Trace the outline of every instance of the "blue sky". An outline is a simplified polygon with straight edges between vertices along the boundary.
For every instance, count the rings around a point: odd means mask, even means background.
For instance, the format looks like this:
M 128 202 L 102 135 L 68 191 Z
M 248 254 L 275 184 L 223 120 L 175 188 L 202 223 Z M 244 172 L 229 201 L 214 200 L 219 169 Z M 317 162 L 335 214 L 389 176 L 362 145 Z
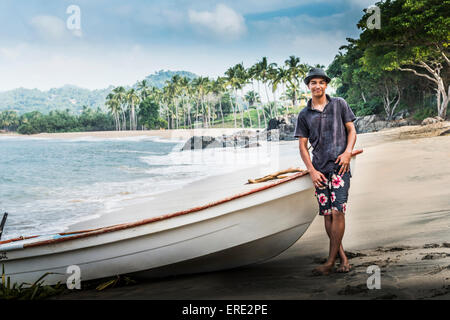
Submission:
M 0 91 L 21 87 L 45 89 L 70 84 L 92 89 L 106 87 L 110 85 L 129 85 L 156 71 L 163 69 L 190 71 L 200 75 L 214 77 L 222 75 L 228 67 L 241 62 L 248 67 L 265 56 L 271 61 L 281 64 L 291 55 L 299 56 L 302 62 L 327 65 L 332 61 L 340 46 L 346 44 L 346 37 L 356 38 L 360 32 L 356 26 L 365 9 L 376 2 L 371 0 L 280 0 L 276 1 L 260 0 L 232 0 L 224 1 L 208 0 L 121 1 L 115 0 L 39 0 L 2 0 L 0 4 Z M 72 13 L 65 13 L 69 5 L 76 5 L 80 10 L 80 29 L 69 29 L 66 24 Z

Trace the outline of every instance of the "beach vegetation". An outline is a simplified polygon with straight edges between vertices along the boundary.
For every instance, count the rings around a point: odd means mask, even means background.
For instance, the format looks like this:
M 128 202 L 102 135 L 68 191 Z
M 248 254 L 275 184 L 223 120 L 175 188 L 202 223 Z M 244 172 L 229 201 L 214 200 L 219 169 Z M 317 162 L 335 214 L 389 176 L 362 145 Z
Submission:
M 114 121 L 112 115 L 101 111 L 100 109 L 94 110 L 88 107 L 85 107 L 80 115 L 74 115 L 68 109 L 63 111 L 56 110 L 51 111 L 47 114 L 43 114 L 38 111 L 33 111 L 22 115 L 18 118 L 17 125 L 17 132 L 23 134 L 34 134 L 44 132 L 56 133 L 61 132 L 97 131 L 114 130 Z
M 59 283 L 52 286 L 48 285 L 44 285 L 44 278 L 50 274 L 52 274 L 48 272 L 44 274 L 32 284 L 28 283 L 11 283 L 10 277 L 7 277 L 5 274 L 4 265 L 2 265 L 2 270 L 0 288 L 0 300 L 39 300 L 43 299 L 60 294 L 66 291 L 66 287 Z

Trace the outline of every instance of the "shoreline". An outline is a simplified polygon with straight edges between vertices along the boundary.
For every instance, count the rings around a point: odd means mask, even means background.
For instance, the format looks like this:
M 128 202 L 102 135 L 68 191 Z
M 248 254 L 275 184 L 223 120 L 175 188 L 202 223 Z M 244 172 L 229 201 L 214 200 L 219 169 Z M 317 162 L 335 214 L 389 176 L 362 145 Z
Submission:
M 93 131 L 73 132 L 51 133 L 43 133 L 28 135 L 20 134 L 13 132 L 0 132 L 0 137 L 5 136 L 15 137 L 34 138 L 65 139 L 71 139 L 91 137 L 96 138 L 123 138 L 143 136 L 158 137 L 165 139 L 186 140 L 195 135 L 200 136 L 204 135 L 217 137 L 223 134 L 230 135 L 239 131 L 262 131 L 266 128 L 198 128 L 196 129 L 177 129 L 122 131 Z M 386 128 L 378 131 L 363 133 L 358 133 L 358 136 L 371 134 L 384 136 L 387 139 L 395 140 L 396 139 L 406 139 L 428 137 L 435 136 L 450 129 L 450 120 L 438 123 L 426 125 L 411 125 L 398 127 Z
M 84 138 L 89 137 L 106 139 L 111 138 L 124 138 L 144 136 L 153 137 L 157 137 L 165 139 L 180 140 L 186 140 L 195 135 L 202 135 L 219 136 L 223 134 L 228 135 L 232 134 L 238 131 L 245 130 L 254 131 L 259 130 L 261 131 L 265 129 L 245 128 L 246 129 L 238 128 L 200 128 L 196 129 L 180 129 L 158 130 L 147 130 L 125 131 L 93 131 L 75 132 L 53 133 L 42 133 L 29 135 L 25 135 L 16 133 L 0 133 L 0 137 L 5 136 L 17 137 L 34 138 L 66 139 Z

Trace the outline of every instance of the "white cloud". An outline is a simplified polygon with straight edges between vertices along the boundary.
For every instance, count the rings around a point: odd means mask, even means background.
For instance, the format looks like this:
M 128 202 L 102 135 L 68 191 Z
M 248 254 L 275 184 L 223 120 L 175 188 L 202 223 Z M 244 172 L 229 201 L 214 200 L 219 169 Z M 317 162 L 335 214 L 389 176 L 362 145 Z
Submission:
M 203 11 L 199 12 L 194 10 L 189 10 L 188 14 L 190 23 L 196 27 L 199 32 L 204 33 L 208 33 L 222 37 L 228 40 L 235 39 L 246 33 L 247 29 L 243 17 L 232 9 L 223 4 L 218 4 L 215 9 L 216 10 L 211 12 L 207 11 Z
M 39 36 L 47 40 L 60 40 L 66 35 L 66 31 L 65 22 L 61 19 L 57 17 L 53 16 L 47 16 L 43 15 L 41 16 L 36 16 L 31 19 L 30 23 L 35 29 Z
M 23 45 L 10 47 L 6 46 L 0 47 L 0 66 L 4 77 L 0 77 L 0 91 L 8 90 L 20 87 L 33 88 L 44 90 L 69 84 L 91 89 L 105 88 L 111 85 L 131 85 L 158 70 L 183 70 L 190 71 L 202 76 L 213 76 L 222 75 L 226 68 L 242 58 L 241 54 L 237 52 L 214 51 L 211 47 L 199 45 L 183 48 L 181 56 L 179 47 L 173 46 L 158 46 L 146 47 L 138 44 L 109 47 L 91 45 L 84 47 L 70 47 L 50 46 L 39 44 L 21 44 Z

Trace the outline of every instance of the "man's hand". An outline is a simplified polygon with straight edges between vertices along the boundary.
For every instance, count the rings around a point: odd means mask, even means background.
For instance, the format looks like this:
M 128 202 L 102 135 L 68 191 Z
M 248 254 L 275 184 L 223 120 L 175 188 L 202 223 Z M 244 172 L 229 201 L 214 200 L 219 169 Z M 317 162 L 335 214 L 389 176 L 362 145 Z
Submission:
M 341 167 L 338 174 L 340 175 L 349 171 L 350 169 L 350 162 L 352 154 L 352 152 L 347 151 L 343 151 L 345 152 L 343 153 L 336 158 L 338 159 L 334 162 L 337 163 L 342 166 Z
M 310 176 L 315 187 L 320 188 L 322 188 L 326 186 L 323 184 L 328 182 L 324 174 L 316 170 L 311 170 L 310 172 Z

